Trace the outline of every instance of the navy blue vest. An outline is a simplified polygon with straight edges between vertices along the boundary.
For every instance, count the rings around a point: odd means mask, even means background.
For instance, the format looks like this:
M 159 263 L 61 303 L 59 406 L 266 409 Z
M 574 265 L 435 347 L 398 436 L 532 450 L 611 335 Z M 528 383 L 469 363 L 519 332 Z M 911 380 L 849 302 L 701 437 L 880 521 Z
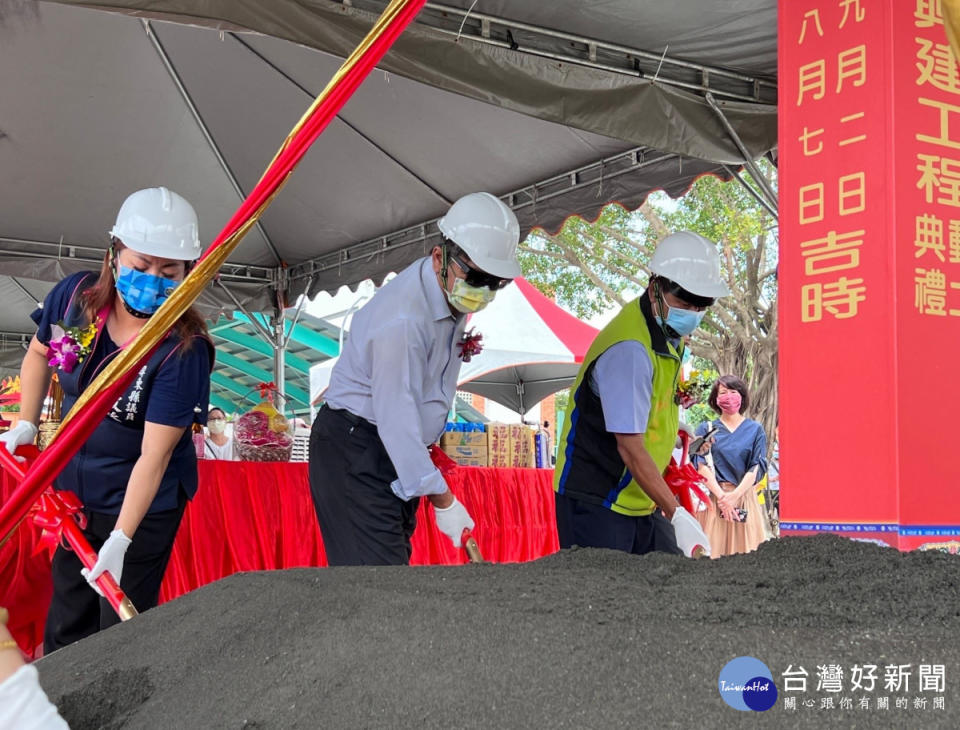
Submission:
M 167 359 L 177 356 L 183 340 L 171 334 L 161 344 L 124 394 L 119 398 L 103 421 L 73 457 L 56 481 L 56 488 L 75 492 L 87 509 L 108 514 L 119 514 L 130 475 L 141 451 L 147 401 L 153 379 L 161 366 Z M 148 513 L 174 509 L 178 506 L 180 487 L 191 500 L 198 487 L 196 452 L 192 441 L 191 429 L 187 428 L 175 448 Z M 111 346 L 104 325 L 91 346 L 91 353 L 70 373 L 59 371 L 60 384 L 64 392 L 62 407 L 64 414 L 72 408 L 82 391 L 119 351 Z M 95 275 L 91 275 L 80 282 L 72 295 L 63 320 L 67 327 L 88 325 L 89 318 L 84 311 L 80 294 L 97 280 Z M 199 336 L 202 341 L 193 346 L 209 346 L 211 365 L 213 361 L 213 344 L 205 337 Z M 94 358 L 105 346 L 110 346 L 105 357 Z

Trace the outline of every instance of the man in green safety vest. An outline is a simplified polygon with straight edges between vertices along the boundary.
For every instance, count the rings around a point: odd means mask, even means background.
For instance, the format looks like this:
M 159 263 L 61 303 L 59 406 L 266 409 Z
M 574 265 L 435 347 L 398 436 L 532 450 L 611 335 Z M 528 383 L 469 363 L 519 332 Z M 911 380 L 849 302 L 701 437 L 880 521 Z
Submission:
M 668 236 L 657 246 L 650 263 L 651 276 L 648 287 L 636 300 L 630 301 L 598 335 L 586 355 L 572 389 L 558 450 L 555 479 L 557 525 L 561 549 L 575 545 L 616 549 L 638 554 L 659 551 L 696 556 L 710 553 L 709 541 L 696 519 L 679 505 L 662 476 L 670 460 L 678 432 L 679 410 L 675 398 L 684 350 L 683 338 L 697 329 L 707 308 L 730 291 L 722 278 L 716 244 L 697 234 L 685 231 Z

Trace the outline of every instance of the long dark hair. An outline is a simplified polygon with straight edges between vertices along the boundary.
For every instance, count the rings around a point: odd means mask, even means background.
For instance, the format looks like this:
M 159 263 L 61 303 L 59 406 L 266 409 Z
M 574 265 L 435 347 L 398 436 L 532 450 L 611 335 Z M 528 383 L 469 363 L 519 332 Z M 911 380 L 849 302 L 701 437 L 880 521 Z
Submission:
M 125 246 L 117 239 L 113 239 L 111 248 L 105 253 L 99 276 L 96 283 L 82 293 L 81 299 L 88 321 L 93 322 L 103 308 L 114 303 L 117 293 L 113 271 L 112 260 Z M 190 307 L 177 321 L 173 329 L 183 343 L 180 352 L 186 352 L 192 345 L 194 335 L 208 335 L 205 320 L 194 307 Z M 185 272 L 189 271 L 188 263 Z

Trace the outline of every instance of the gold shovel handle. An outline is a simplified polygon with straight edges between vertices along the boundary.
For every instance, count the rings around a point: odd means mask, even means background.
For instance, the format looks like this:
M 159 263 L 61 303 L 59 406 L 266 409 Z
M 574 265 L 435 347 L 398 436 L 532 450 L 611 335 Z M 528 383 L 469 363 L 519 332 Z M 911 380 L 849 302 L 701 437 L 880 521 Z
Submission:
M 471 563 L 481 563 L 485 562 L 478 545 L 469 528 L 465 528 L 462 534 L 461 542 L 466 552 Z

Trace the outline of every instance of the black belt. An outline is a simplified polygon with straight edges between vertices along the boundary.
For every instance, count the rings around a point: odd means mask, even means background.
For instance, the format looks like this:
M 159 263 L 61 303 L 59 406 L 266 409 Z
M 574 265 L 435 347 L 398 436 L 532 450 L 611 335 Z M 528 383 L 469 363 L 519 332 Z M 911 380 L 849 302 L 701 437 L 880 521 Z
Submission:
M 322 408 L 341 418 L 354 427 L 364 427 L 376 431 L 376 426 L 365 419 L 344 409 L 336 409 L 324 404 Z

